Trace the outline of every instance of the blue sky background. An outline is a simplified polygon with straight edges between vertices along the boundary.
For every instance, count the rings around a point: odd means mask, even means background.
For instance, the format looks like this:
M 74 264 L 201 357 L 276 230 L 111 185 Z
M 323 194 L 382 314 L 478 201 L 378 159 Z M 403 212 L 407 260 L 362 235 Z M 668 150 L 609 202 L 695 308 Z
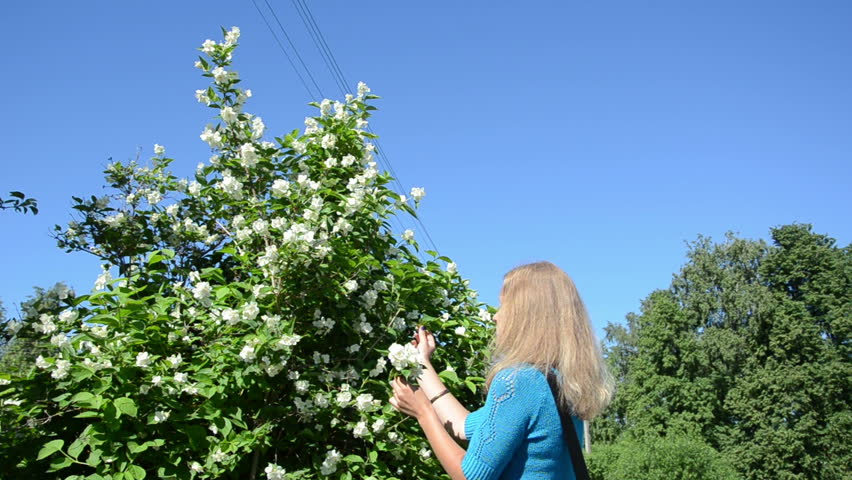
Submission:
M 811 223 L 846 246 L 852 239 L 848 205 L 852 204 L 852 3 L 844 1 L 584 2 L 464 2 L 309 2 L 318 24 L 351 85 L 362 79 L 382 98 L 372 125 L 403 185 L 427 188 L 421 215 L 441 253 L 451 256 L 486 301 L 496 302 L 503 273 L 521 263 L 545 258 L 563 267 L 578 283 L 599 335 L 607 322 L 620 322 L 652 290 L 665 287 L 685 259 L 686 243 L 702 233 L 720 240 L 728 229 L 750 238 L 768 238 L 769 227 L 795 222 Z M 102 194 L 102 170 L 109 160 L 151 156 L 154 142 L 165 145 L 177 174 L 188 175 L 210 152 L 197 135 L 216 113 L 195 102 L 193 91 L 207 84 L 192 65 L 205 38 L 221 39 L 220 26 L 238 25 L 243 31 L 234 66 L 255 95 L 246 110 L 262 116 L 272 135 L 302 127 L 310 99 L 250 0 L 171 2 L 1 2 L 5 30 L 0 85 L 2 93 L 0 191 L 21 190 L 39 200 L 39 216 L 0 213 L 0 295 L 11 315 L 33 286 L 65 281 L 80 291 L 89 290 L 100 269 L 92 256 L 62 253 L 49 236 L 52 225 L 70 220 L 71 195 Z M 269 1 L 326 97 L 340 98 L 337 88 L 290 1 Z M 278 25 L 258 0 L 273 26 Z

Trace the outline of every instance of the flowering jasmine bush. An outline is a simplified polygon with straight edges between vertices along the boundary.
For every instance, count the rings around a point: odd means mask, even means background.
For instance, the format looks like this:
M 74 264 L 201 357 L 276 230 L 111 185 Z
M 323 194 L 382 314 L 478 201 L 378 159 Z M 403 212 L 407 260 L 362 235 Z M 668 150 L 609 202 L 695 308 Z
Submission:
M 416 375 L 421 366 L 410 340 L 417 325 L 427 325 L 444 345 L 433 360 L 447 384 L 464 403 L 480 403 L 487 313 L 449 259 L 434 252 L 421 252 L 411 230 L 396 238 L 388 225 L 392 215 L 413 215 L 426 190 L 417 187 L 409 193 L 415 204 L 388 188 L 391 178 L 376 167 L 372 134 L 365 131 L 375 97 L 364 83 L 342 101 L 322 100 L 316 116 L 305 119 L 305 128 L 267 141 L 264 121 L 244 108 L 251 95 L 231 66 L 240 31 L 236 28 L 224 32 L 224 42 L 206 41 L 196 65 L 213 84 L 196 92 L 197 100 L 215 111 L 218 119 L 199 134 L 212 150 L 212 157 L 199 164 L 193 179 L 179 179 L 169 172 L 168 148 L 157 144 L 150 164 L 111 164 L 104 173 L 113 195 L 74 200 L 80 218 L 56 230 L 60 248 L 94 254 L 104 262 L 91 294 L 68 297 L 60 308 L 42 312 L 39 322 L 28 325 L 49 340 L 52 353 L 35 358 L 28 374 L 18 377 L 0 374 L 0 456 L 10 477 L 32 475 L 71 479 L 224 478 L 312 479 L 317 478 L 435 478 L 440 471 L 414 422 L 395 412 L 388 403 L 390 377 Z

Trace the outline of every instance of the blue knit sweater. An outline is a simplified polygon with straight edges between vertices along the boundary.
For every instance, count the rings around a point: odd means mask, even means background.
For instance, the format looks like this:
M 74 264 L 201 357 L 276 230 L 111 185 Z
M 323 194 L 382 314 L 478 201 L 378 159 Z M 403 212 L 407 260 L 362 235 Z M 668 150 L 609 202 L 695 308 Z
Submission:
M 574 480 L 575 476 L 555 403 L 546 378 L 543 373 L 529 365 L 523 365 L 516 368 L 507 368 L 497 373 L 493 379 L 484 406 L 468 415 L 465 421 L 465 434 L 469 441 L 468 449 L 462 463 L 462 470 L 467 480 L 539 480 Z M 572 416 L 574 427 L 582 444 L 582 420 Z

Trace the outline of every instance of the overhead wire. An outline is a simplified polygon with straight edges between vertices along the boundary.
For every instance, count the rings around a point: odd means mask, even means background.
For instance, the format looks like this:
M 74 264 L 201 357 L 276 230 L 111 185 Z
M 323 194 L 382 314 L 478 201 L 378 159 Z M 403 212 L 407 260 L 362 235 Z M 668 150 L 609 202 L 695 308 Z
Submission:
M 284 35 L 294 52 L 299 61 L 319 93 L 321 98 L 325 96 L 304 61 L 286 31 L 268 0 L 264 0 L 264 1 Z

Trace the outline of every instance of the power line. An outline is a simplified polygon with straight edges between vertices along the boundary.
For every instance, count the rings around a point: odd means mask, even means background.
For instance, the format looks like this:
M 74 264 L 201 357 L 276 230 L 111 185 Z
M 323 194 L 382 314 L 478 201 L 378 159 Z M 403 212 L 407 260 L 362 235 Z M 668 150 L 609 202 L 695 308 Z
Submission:
M 295 4 L 300 3 L 313 28 L 308 28 L 309 32 L 313 29 L 315 31 L 320 43 L 325 48 L 320 48 L 315 40 L 315 45 L 320 51 L 321 55 L 327 56 L 330 62 L 334 67 L 332 72 L 332 76 L 337 78 L 338 86 L 342 82 L 344 86 L 341 92 L 345 92 L 346 79 L 320 29 L 307 3 L 303 0 L 290 0 Z M 385 167 L 391 174 L 396 184 L 402 193 L 406 191 L 399 176 L 396 172 L 377 138 L 373 140 L 380 160 L 384 160 Z M 428 230 L 425 224 L 417 215 L 413 217 L 423 230 L 433 250 L 438 251 L 437 247 Z M 373 134 L 372 129 L 368 126 L 368 131 Z
M 272 27 L 267 20 L 265 16 L 258 6 L 255 0 L 251 0 L 254 6 L 269 30 L 281 50 L 284 54 L 305 89 L 308 93 L 309 98 L 316 98 L 310 89 L 286 50 Z
M 322 59 L 332 76 L 340 91 L 341 95 L 345 95 L 346 91 L 346 84 L 341 82 L 332 65 L 326 53 L 320 43 L 318 36 L 310 23 L 299 2 L 295 0 L 291 0 L 291 2 L 309 33 L 312 40 L 316 48 L 320 51 Z
M 299 61 L 319 93 L 321 97 L 325 97 L 321 90 L 307 66 L 303 60 L 301 56 L 278 18 L 276 12 L 269 3 L 268 0 L 263 0 L 269 9 L 288 42 L 293 50 Z

